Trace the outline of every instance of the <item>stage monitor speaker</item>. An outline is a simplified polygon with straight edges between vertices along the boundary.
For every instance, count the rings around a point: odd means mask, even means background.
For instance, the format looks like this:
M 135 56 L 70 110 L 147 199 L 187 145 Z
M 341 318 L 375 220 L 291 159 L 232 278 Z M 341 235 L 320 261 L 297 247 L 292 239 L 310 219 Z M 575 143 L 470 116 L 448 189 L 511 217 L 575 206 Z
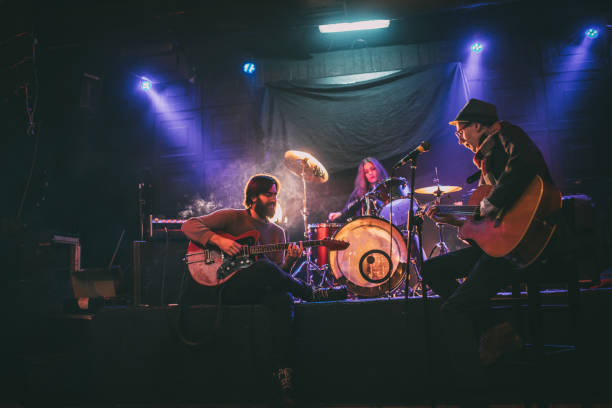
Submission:
M 133 241 L 133 301 L 134 305 L 143 305 L 156 306 L 177 303 L 181 280 L 186 269 L 183 259 L 185 255 L 188 241 L 186 240 L 162 242 L 156 241 Z

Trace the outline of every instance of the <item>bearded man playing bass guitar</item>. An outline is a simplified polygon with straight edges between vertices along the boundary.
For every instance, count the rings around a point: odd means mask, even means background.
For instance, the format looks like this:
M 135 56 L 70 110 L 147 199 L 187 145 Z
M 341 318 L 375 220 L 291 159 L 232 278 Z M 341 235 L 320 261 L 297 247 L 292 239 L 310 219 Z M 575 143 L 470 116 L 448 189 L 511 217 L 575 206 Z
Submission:
M 238 271 L 211 291 L 211 286 L 201 286 L 190 276 L 184 299 L 189 303 L 216 303 L 217 299 L 225 304 L 262 304 L 270 310 L 272 326 L 272 358 L 275 366 L 273 374 L 279 385 L 283 405 L 292 405 L 292 373 L 293 317 L 294 313 L 293 296 L 308 301 L 342 300 L 347 298 L 346 287 L 315 289 L 291 277 L 287 272 L 302 253 L 302 244 L 288 244 L 285 254 L 281 252 L 271 252 L 269 257 L 262 256 L 251 265 Z M 207 215 L 190 219 L 183 224 L 182 231 L 193 242 L 203 247 L 212 245 L 231 257 L 239 255 L 244 248 L 238 241 L 228 238 L 228 234 L 235 237 L 256 231 L 259 244 L 274 244 L 285 243 L 285 233 L 283 229 L 269 220 L 275 214 L 277 195 L 281 185 L 276 178 L 268 175 L 258 174 L 250 178 L 245 187 L 244 194 L 244 204 L 247 209 L 226 209 L 217 211 Z
M 517 245 L 518 249 L 529 250 L 529 259 L 521 259 L 515 252 L 497 251 L 502 244 L 503 238 L 487 237 L 478 243 L 478 233 L 472 234 L 476 245 L 428 260 L 423 265 L 423 280 L 442 298 L 441 317 L 445 337 L 451 340 L 448 345 L 452 364 L 458 372 L 458 380 L 474 381 L 467 373 L 482 373 L 482 366 L 478 361 L 478 332 L 482 333 L 480 340 L 480 361 L 485 366 L 493 363 L 502 353 L 519 349 L 521 340 L 509 323 L 493 324 L 487 320 L 489 298 L 511 282 L 512 277 L 518 269 L 528 265 L 541 256 L 556 228 L 551 221 L 542 220 L 549 215 L 534 211 L 520 212 L 519 206 L 524 202 L 526 191 L 535 190 L 539 201 L 546 206 L 549 213 L 560 210 L 561 194 L 554 188 L 547 166 L 539 149 L 521 128 L 505 121 L 498 121 L 496 106 L 476 99 L 470 99 L 450 124 L 455 126 L 458 143 L 474 152 L 474 163 L 481 172 L 479 186 L 472 198 L 481 190 L 486 192 L 470 203 L 476 204 L 474 217 L 462 218 L 444 212 L 441 206 L 433 206 L 427 209 L 426 214 L 435 221 L 459 227 L 459 233 L 473 231 L 485 226 L 493 233 L 510 231 L 514 225 L 499 225 L 504 222 L 529 224 L 531 220 L 537 220 L 544 234 L 537 244 L 523 242 Z M 457 278 L 466 278 L 463 283 L 459 284 Z M 468 388 L 473 383 L 461 385 Z M 550 249 L 546 248 L 546 257 Z

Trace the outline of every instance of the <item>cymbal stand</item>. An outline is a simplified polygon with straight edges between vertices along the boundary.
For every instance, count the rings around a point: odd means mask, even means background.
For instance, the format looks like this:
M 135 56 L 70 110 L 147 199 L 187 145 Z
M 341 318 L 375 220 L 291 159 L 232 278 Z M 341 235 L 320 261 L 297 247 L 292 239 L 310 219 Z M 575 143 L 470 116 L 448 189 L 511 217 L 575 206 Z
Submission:
M 438 255 L 448 254 L 449 250 L 448 247 L 444 240 L 444 224 L 440 223 L 435 223 L 438 231 L 439 241 L 435 244 L 430 252 L 429 257 L 431 257 L 436 249 L 438 249 Z M 433 181 L 434 185 L 437 185 L 438 189 L 434 193 L 435 198 L 434 201 L 436 205 L 439 205 L 443 194 L 440 188 L 437 167 L 435 167 L 435 175 Z
M 304 236 L 306 240 L 311 240 L 311 234 L 308 225 L 308 215 L 309 213 L 307 205 L 307 190 L 305 176 L 305 168 L 307 164 L 307 159 L 301 161 L 301 176 L 303 187 L 303 207 L 302 212 L 304 224 Z M 316 264 L 311 261 L 311 248 L 309 247 L 305 249 L 306 257 L 305 261 L 298 267 L 292 275 L 294 277 L 301 271 L 304 266 L 306 266 L 306 283 L 312 286 L 313 283 L 312 278 L 312 271 L 316 271 L 321 272 L 321 270 Z M 325 274 L 321 280 L 321 286 L 325 280 Z

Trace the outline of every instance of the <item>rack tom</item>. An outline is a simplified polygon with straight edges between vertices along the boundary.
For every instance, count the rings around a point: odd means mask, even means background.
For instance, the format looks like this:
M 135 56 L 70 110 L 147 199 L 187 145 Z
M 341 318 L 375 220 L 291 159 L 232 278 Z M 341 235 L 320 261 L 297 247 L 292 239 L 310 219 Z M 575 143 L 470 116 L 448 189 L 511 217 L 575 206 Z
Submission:
M 394 200 L 402 199 L 408 197 L 410 193 L 409 185 L 406 179 L 402 177 L 392 177 L 384 180 L 375 185 L 369 194 L 373 195 L 385 205 Z

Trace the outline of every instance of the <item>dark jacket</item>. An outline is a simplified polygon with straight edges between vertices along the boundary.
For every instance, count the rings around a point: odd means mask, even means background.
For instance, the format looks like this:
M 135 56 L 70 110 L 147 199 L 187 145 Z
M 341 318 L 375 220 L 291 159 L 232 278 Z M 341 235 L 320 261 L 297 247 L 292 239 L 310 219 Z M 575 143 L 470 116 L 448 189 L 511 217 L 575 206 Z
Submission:
M 493 190 L 487 198 L 491 204 L 499 208 L 509 207 L 517 200 L 536 175 L 540 175 L 546 182 L 553 184 L 547 165 L 539 149 L 535 144 L 521 128 L 508 122 L 498 122 L 492 126 L 493 133 L 488 134 L 491 138 L 482 142 L 489 144 L 479 150 L 475 157 L 475 162 L 480 162 L 482 174 L 478 185 L 486 184 L 494 186 Z

